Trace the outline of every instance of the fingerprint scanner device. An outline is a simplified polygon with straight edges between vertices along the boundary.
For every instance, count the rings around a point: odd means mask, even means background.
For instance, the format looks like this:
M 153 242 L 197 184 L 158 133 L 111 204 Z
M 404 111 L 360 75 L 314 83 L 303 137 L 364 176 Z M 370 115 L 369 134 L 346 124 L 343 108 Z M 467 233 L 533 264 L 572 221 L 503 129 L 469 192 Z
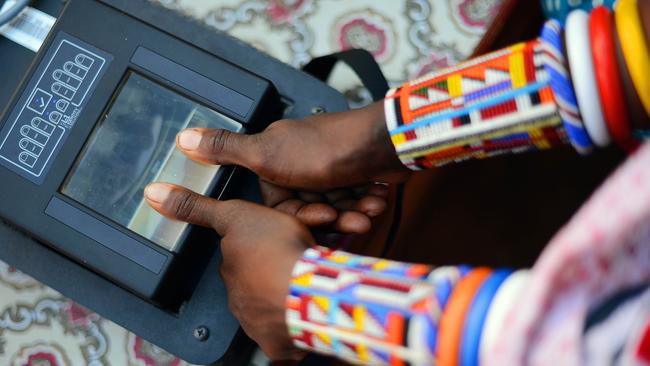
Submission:
M 185 299 L 176 295 L 180 284 L 186 289 L 196 267 L 193 262 L 183 264 L 185 244 L 193 239 L 189 225 L 163 218 L 144 201 L 143 192 L 146 185 L 155 181 L 180 184 L 200 193 L 220 195 L 233 170 L 192 162 L 175 148 L 176 135 L 184 128 L 220 128 L 243 133 L 280 116 L 271 112 L 281 103 L 273 86 L 262 78 L 124 16 L 96 1 L 71 1 L 61 18 L 36 67 L 4 121 L 0 134 L 0 162 L 4 182 L 20 179 L 22 184 L 10 184 L 2 194 L 7 196 L 2 205 L 2 213 L 53 247 L 139 295 L 174 310 Z M 77 24 L 85 22 L 89 31 L 78 33 L 68 26 L 70 20 Z M 115 28 L 124 30 L 118 39 L 112 32 Z
M 315 105 L 332 111 L 345 109 L 344 97 L 324 84 L 233 39 L 200 26 L 146 1 L 118 0 L 70 0 L 65 7 L 8 105 L 0 105 L 0 217 L 38 241 L 8 249 L 15 243 L 0 244 L 0 259 L 20 263 L 32 254 L 42 268 L 17 265 L 63 293 L 193 363 L 213 362 L 224 354 L 239 327 L 227 308 L 226 291 L 218 276 L 218 237 L 214 231 L 163 218 L 143 200 L 144 187 L 153 181 L 180 184 L 202 194 L 250 199 L 257 197 L 254 177 L 233 173 L 235 169 L 193 162 L 176 149 L 176 135 L 185 128 L 217 128 L 239 133 L 257 132 L 281 117 L 304 118 Z M 195 330 L 204 327 L 210 338 L 197 336 Z

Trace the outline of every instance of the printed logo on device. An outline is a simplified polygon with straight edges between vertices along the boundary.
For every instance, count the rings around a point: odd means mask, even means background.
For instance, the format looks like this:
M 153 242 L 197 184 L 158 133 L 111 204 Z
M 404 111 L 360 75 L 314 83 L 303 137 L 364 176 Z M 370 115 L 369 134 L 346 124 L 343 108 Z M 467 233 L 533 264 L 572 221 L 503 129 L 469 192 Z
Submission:
M 62 32 L 57 37 L 35 73 L 15 108 L 0 133 L 0 163 L 22 176 L 37 184 L 41 184 L 46 173 L 79 116 L 88 99 L 111 60 L 111 56 Z

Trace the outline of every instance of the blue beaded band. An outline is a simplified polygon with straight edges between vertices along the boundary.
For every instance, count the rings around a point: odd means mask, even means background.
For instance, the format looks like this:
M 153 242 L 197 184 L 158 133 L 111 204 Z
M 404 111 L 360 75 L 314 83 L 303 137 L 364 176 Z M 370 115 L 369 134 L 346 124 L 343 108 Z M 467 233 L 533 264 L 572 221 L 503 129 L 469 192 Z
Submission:
M 568 74 L 562 44 L 562 27 L 557 20 L 549 20 L 544 25 L 541 35 L 541 40 L 544 47 L 547 52 L 547 58 L 544 64 L 545 70 L 549 73 L 551 87 L 554 93 L 563 124 L 573 146 L 581 154 L 589 154 L 593 149 L 593 143 L 582 121 L 575 92 Z
M 464 324 L 461 342 L 459 349 L 459 358 L 461 366 L 479 366 L 479 347 L 483 328 L 492 300 L 503 282 L 512 274 L 512 270 L 495 270 L 492 274 L 483 284 L 477 293 L 469 308 Z
M 473 268 L 464 264 L 456 267 L 441 267 L 431 272 L 426 281 L 435 285 L 434 293 L 441 310 L 444 309 L 454 288 L 460 280 L 468 274 Z M 437 345 L 438 335 L 438 329 L 437 324 L 433 324 L 430 328 L 426 336 L 426 341 L 431 350 L 435 350 Z
M 564 23 L 568 15 L 572 10 L 580 9 L 590 12 L 595 6 L 604 5 L 612 9 L 615 2 L 615 0 L 606 0 L 602 1 L 588 0 L 541 0 L 542 7 L 548 19 L 549 18 L 556 19 L 563 23 Z

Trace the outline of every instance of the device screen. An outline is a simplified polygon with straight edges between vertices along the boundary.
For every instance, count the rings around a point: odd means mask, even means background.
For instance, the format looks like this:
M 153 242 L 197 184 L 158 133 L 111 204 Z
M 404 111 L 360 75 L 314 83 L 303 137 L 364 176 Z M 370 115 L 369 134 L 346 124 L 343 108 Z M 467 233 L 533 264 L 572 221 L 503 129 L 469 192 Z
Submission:
M 170 251 L 177 251 L 188 224 L 164 219 L 145 202 L 143 195 L 144 187 L 153 181 L 179 184 L 199 193 L 206 194 L 220 166 L 199 164 L 186 158 L 175 146 L 176 135 L 183 129 L 190 127 L 219 128 L 239 132 L 243 126 L 236 121 L 213 110 L 192 101 L 159 84 L 131 71 L 122 86 L 117 92 L 112 105 L 93 133 L 62 187 L 62 193 Z

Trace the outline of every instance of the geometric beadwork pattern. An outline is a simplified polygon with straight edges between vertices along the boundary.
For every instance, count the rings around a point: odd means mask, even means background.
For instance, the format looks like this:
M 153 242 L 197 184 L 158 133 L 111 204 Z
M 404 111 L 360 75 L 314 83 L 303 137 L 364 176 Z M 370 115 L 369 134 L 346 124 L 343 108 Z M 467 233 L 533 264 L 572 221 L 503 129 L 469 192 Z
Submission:
M 290 292 L 287 301 L 287 322 L 294 344 L 299 348 L 337 356 L 350 362 L 377 365 L 434 365 L 439 318 L 455 285 L 471 268 L 462 266 L 433 268 L 425 265 L 410 264 L 353 255 L 348 253 L 317 247 L 307 250 L 294 269 Z
M 567 144 L 567 138 L 559 116 L 554 94 L 550 86 L 550 78 L 544 66 L 549 56 L 539 39 L 509 47 L 407 83 L 388 92 L 385 102 L 386 120 L 393 144 L 402 161 L 413 169 L 421 169 L 474 158 L 484 158 L 500 154 L 546 149 Z

